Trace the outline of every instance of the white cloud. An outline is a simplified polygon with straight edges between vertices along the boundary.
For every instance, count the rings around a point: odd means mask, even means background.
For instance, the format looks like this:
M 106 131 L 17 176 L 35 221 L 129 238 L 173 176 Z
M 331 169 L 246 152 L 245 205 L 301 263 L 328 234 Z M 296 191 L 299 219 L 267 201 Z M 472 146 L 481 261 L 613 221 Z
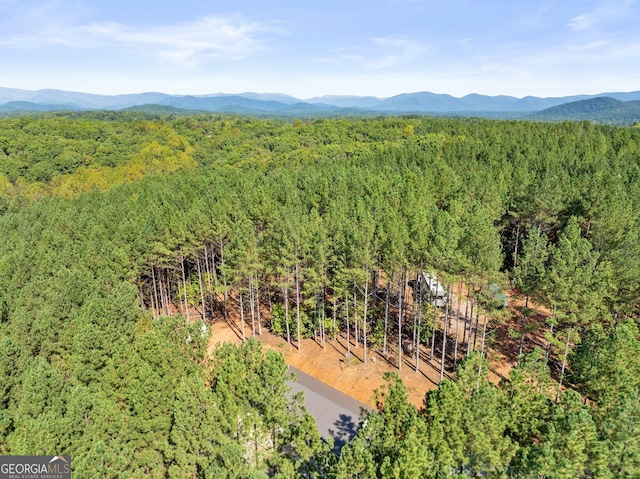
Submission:
M 38 48 L 49 45 L 61 45 L 77 47 L 122 46 L 142 54 L 158 56 L 167 60 L 187 66 L 194 66 L 207 59 L 215 59 L 231 61 L 243 59 L 259 50 L 263 47 L 263 34 L 276 31 L 254 22 L 246 22 L 239 18 L 208 16 L 194 22 L 139 29 L 132 28 L 118 23 L 98 23 L 76 26 L 51 25 L 36 34 L 26 35 L 17 34 L 0 39 L 0 44 L 16 47 Z
M 410 62 L 418 57 L 426 50 L 424 46 L 416 42 L 396 37 L 374 38 L 374 43 L 381 47 L 392 51 L 393 52 L 375 60 L 369 61 L 367 66 L 370 68 L 386 68 Z
M 598 7 L 592 10 L 576 16 L 572 18 L 568 25 L 574 31 L 588 30 L 599 24 L 611 21 L 616 19 L 623 18 L 629 13 L 630 6 L 634 3 L 635 0 L 625 0 L 623 1 L 607 1 Z
M 465 37 L 467 38 L 463 38 L 455 40 L 455 43 L 460 46 L 466 48 L 470 48 L 472 45 L 474 39 L 471 37 Z
M 372 39 L 370 45 L 365 48 L 357 49 L 359 52 L 341 54 L 341 58 L 362 65 L 368 69 L 385 69 L 410 63 L 415 60 L 428 50 L 425 46 L 415 41 L 410 40 L 397 36 L 386 36 Z

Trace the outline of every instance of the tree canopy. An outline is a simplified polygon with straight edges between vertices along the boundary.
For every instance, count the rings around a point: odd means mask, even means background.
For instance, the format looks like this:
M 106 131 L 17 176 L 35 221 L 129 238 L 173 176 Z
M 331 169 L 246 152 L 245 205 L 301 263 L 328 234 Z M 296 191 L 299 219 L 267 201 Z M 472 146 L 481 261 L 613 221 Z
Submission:
M 0 119 L 0 451 L 4 454 L 72 454 L 76 477 L 447 477 L 453 475 L 499 477 L 636 477 L 639 473 L 638 317 L 640 296 L 640 129 L 566 122 L 555 124 L 470 119 L 396 118 L 289 121 L 213 115 L 179 117 L 98 111 Z M 456 376 L 428 395 L 421 410 L 408 404 L 403 384 L 394 375 L 379 396 L 379 410 L 371 414 L 337 460 L 297 398 L 289 396 L 284 359 L 250 339 L 238 347 L 223 344 L 209 358 L 207 322 L 226 316 L 232 307 L 241 312 L 249 338 L 262 326 L 272 327 L 298 347 L 302 337 L 330 338 L 342 329 L 370 348 L 388 347 L 387 334 L 409 342 L 414 319 L 414 345 L 436 335 L 437 324 L 426 320 L 435 309 L 408 299 L 409 280 L 422 270 L 437 272 L 449 288 L 460 277 L 470 285 L 472 300 L 476 286 L 509 282 L 550 308 L 547 351 L 524 348 L 521 363 L 499 387 L 488 381 L 486 357 L 474 353 L 471 337 Z M 274 314 L 270 325 L 260 316 L 268 302 Z

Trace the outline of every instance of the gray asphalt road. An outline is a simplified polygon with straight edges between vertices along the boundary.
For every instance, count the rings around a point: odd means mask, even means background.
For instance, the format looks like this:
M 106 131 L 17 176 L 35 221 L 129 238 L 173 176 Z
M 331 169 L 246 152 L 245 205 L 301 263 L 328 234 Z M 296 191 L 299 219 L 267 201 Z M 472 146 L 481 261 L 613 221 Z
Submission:
M 289 370 L 296 374 L 297 382 L 291 384 L 294 394 L 300 391 L 304 392 L 306 410 L 315 418 L 321 436 L 326 439 L 333 437 L 335 446 L 334 451 L 338 454 L 344 444 L 354 436 L 360 421 L 361 410 L 370 412 L 371 408 L 328 385 L 289 365 Z

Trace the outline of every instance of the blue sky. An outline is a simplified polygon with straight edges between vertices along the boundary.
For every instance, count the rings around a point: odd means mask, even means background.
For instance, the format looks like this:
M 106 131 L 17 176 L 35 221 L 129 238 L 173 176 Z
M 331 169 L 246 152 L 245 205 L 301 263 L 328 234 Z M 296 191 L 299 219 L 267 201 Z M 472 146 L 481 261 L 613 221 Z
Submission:
M 547 96 L 640 90 L 640 0 L 525 0 L 325 0 L 321 1 L 195 0 L 169 1 L 157 0 L 0 0 L 0 86 L 32 90 L 50 88 L 107 94 L 159 91 L 177 94 L 240 93 L 245 91 L 286 93 L 301 98 L 325 95 L 370 95 L 386 97 L 405 92 L 427 91 L 462 96 L 468 93 Z

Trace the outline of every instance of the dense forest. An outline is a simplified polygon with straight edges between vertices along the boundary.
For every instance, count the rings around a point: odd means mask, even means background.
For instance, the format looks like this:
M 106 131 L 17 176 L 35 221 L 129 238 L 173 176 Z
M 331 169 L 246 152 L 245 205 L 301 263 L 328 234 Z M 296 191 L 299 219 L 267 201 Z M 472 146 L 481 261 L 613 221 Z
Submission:
M 334 477 L 338 478 L 519 477 L 525 478 L 632 477 L 640 476 L 640 209 L 640 129 L 568 122 L 551 124 L 516 121 L 439 119 L 420 117 L 291 121 L 208 115 L 178 116 L 93 111 L 0 119 L 0 454 L 70 454 L 74 477 Z M 299 348 L 302 337 L 313 337 L 323 344 L 347 332 L 368 351 L 390 350 L 402 367 L 403 343 L 435 347 L 452 376 L 426 395 L 422 409 L 409 405 L 401 379 L 391 372 L 378 395 L 378 410 L 364 418 L 356 436 L 336 457 L 297 398 L 289 396 L 284 358 L 252 339 L 268 327 Z M 484 345 L 497 343 L 490 326 L 505 319 L 492 293 L 496 287 L 514 289 L 527 301 L 512 336 L 520 341 L 518 364 L 500 384 L 490 383 Z M 241 346 L 223 345 L 208 355 L 209 323 L 234 313 L 247 323 L 247 339 Z M 467 308 L 434 307 L 416 281 L 421 270 L 436 274 L 448 291 L 465 286 Z M 528 320 L 530 300 L 551 310 L 545 324 Z M 533 328 L 541 328 L 546 345 L 537 349 L 525 339 Z M 470 330 L 458 342 L 458 327 Z

